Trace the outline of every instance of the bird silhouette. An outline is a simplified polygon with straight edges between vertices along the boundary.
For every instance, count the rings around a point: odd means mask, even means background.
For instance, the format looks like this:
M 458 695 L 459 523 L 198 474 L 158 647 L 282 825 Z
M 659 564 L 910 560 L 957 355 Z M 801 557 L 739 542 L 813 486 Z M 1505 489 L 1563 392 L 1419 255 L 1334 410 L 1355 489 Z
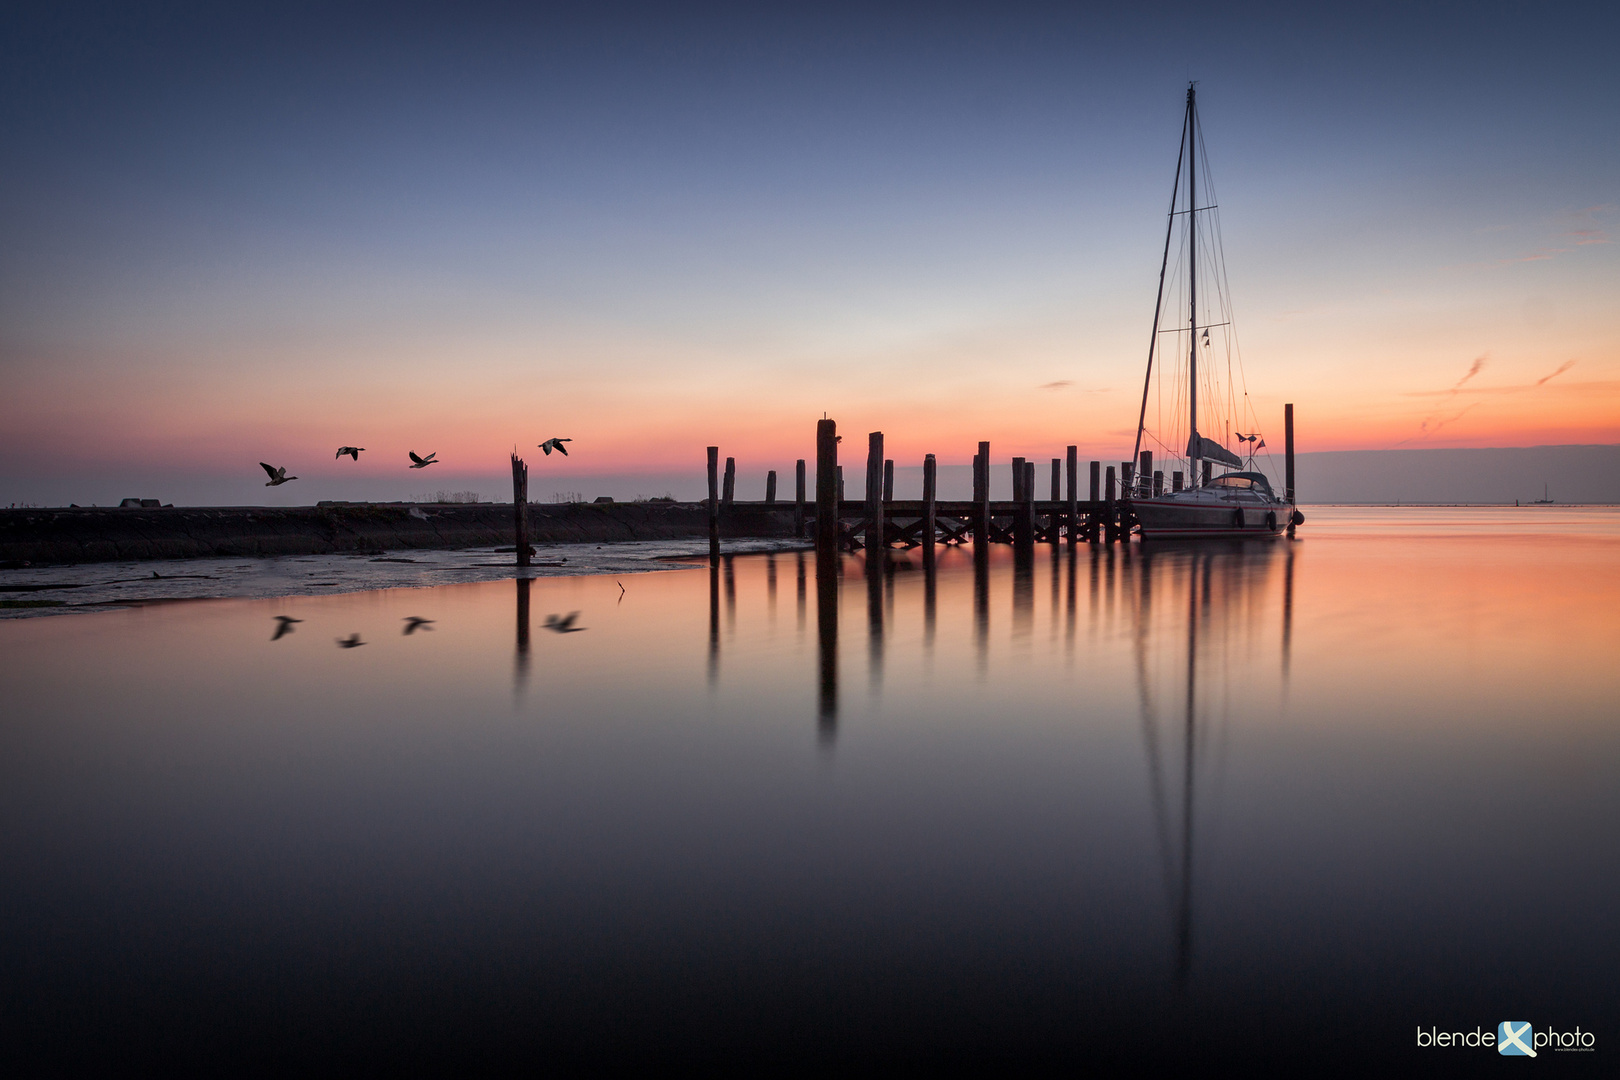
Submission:
M 271 480 L 264 486 L 276 486 L 299 478 L 295 476 L 286 476 L 286 466 L 277 468 L 260 461 L 261 466 L 269 476 Z
M 431 631 L 434 620 L 413 616 L 408 617 L 404 620 L 406 624 L 402 631 L 404 635 L 409 636 L 419 629 L 425 629 Z
M 271 640 L 275 641 L 293 632 L 292 625 L 302 622 L 304 620 L 282 615 L 275 617 L 277 626 Z
M 537 445 L 549 456 L 553 449 L 565 456 L 569 455 L 567 449 L 562 444 L 573 440 L 568 438 L 551 438 Z
M 1259 437 L 1258 434 L 1251 434 L 1247 435 L 1240 433 L 1234 433 L 1236 438 L 1237 438 L 1241 441 L 1250 442 L 1254 442 Z
M 359 632 L 355 632 L 345 639 L 335 639 L 337 644 L 342 648 L 349 649 L 367 644 L 360 637 Z
M 347 455 L 351 456 L 354 461 L 358 463 L 359 454 L 366 449 L 362 447 L 346 446 L 341 446 L 336 453 L 335 458 Z
M 588 628 L 576 627 L 572 624 L 581 612 L 575 611 L 561 618 L 555 614 L 548 615 L 544 622 L 544 628 L 559 633 L 580 632 Z
M 413 463 L 410 468 L 417 469 L 424 468 L 432 464 L 438 463 L 436 460 L 436 452 L 431 452 L 424 457 L 419 456 L 412 451 L 407 452 Z

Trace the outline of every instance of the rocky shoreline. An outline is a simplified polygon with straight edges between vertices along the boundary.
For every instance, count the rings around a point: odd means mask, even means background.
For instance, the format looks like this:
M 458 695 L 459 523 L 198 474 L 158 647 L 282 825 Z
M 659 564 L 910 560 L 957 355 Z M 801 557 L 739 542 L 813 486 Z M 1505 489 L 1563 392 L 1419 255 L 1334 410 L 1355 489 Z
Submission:
M 434 550 L 511 545 L 514 541 L 513 504 L 331 503 L 300 507 L 33 508 L 0 510 L 0 567 L 169 559 L 276 556 L 400 550 Z M 703 503 L 639 502 L 530 504 L 530 536 L 533 543 L 599 543 L 708 537 L 707 509 Z M 721 517 L 724 538 L 793 536 L 793 503 L 768 509 L 758 504 L 728 506 Z

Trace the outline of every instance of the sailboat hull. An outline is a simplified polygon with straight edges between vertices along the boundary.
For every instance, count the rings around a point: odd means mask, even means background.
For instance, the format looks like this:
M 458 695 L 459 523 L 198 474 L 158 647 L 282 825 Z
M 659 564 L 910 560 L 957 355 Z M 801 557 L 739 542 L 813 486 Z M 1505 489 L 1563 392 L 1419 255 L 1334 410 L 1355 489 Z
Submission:
M 1285 531 L 1294 508 L 1283 502 L 1255 496 L 1211 495 L 1205 489 L 1183 495 L 1133 500 L 1130 505 L 1138 523 L 1139 532 L 1143 539 L 1255 539 L 1276 537 Z

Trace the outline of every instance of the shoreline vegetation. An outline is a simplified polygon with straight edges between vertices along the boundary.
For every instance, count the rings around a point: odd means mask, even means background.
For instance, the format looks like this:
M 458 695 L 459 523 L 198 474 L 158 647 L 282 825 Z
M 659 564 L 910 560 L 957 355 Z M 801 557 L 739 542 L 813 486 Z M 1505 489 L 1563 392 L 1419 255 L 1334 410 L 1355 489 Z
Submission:
M 394 550 L 436 550 L 513 545 L 515 536 L 513 503 L 326 503 L 299 507 L 32 508 L 0 510 L 0 568 L 103 562 L 384 552 Z M 651 501 L 628 503 L 531 503 L 528 507 L 530 543 L 609 543 L 708 537 L 706 504 Z M 728 506 L 722 516 L 723 538 L 777 538 L 793 536 L 793 503 L 768 508 L 757 503 Z

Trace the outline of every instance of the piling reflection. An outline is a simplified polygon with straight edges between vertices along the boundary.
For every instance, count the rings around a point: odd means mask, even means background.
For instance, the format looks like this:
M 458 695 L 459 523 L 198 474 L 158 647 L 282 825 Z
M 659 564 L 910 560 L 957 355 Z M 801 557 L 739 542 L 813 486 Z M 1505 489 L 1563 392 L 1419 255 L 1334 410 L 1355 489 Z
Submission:
M 836 737 L 838 717 L 838 610 L 839 576 L 842 560 L 838 554 L 821 551 L 816 554 L 816 574 L 818 629 L 818 730 L 823 743 L 829 743 Z
M 514 670 L 514 694 L 520 700 L 528 684 L 530 663 L 530 630 L 531 620 L 530 611 L 532 580 L 519 577 L 516 581 L 516 640 Z
M 718 559 L 711 559 L 709 566 L 709 613 L 707 667 L 708 683 L 712 689 L 717 683 L 719 671 L 720 653 L 720 567 Z

